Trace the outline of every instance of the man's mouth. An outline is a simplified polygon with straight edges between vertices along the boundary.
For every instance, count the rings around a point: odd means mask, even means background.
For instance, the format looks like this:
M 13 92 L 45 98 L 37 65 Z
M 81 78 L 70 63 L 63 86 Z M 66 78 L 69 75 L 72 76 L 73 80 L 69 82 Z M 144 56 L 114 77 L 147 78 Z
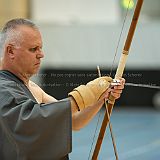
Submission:
M 34 65 L 40 65 L 40 62 L 39 62 Z

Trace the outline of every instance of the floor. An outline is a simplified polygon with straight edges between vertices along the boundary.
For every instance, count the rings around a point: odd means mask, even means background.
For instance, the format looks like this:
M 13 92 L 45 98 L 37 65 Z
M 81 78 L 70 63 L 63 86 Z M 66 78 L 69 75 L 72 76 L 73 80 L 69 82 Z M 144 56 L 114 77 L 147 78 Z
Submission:
M 116 143 L 118 154 L 119 160 L 160 160 L 160 111 L 154 109 L 150 107 L 118 107 L 113 110 L 111 119 L 112 127 Z M 72 152 L 70 155 L 70 160 L 90 160 L 89 154 L 91 149 L 92 140 L 95 132 L 96 124 L 97 126 L 98 114 L 90 124 L 80 131 L 78 132 L 73 132 L 73 147 Z M 100 151 L 98 159 L 101 160 L 116 160 L 113 149 L 109 128 L 107 128 L 105 137 L 103 141 L 103 144 Z M 100 120 L 102 120 L 104 111 L 103 109 L 101 112 Z M 94 145 L 97 139 L 97 137 L 94 141 Z M 100 128 L 101 122 L 98 125 Z M 96 135 L 98 134 L 99 130 L 98 130 Z

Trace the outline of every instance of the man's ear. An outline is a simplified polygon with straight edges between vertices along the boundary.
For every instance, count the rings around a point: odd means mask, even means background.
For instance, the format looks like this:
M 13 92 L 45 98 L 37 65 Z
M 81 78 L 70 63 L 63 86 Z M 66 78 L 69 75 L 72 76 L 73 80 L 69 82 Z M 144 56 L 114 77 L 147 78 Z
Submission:
M 14 51 L 14 46 L 10 44 L 8 44 L 6 48 L 6 51 L 8 55 L 11 59 L 14 59 L 15 56 Z

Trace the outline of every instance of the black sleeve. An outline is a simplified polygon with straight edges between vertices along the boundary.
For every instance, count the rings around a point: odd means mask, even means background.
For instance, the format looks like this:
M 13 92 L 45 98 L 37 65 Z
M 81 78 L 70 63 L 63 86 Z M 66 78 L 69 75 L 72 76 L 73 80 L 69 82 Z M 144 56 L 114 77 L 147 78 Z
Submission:
M 7 147 L 13 147 L 17 157 L 21 159 L 26 158 L 36 160 L 44 160 L 57 159 L 57 157 L 62 157 L 71 152 L 71 136 L 72 132 L 71 121 L 71 110 L 70 103 L 69 99 L 65 99 L 58 102 L 47 104 L 39 104 L 23 95 L 17 95 L 10 92 L 4 92 L 3 95 L 0 92 L 0 124 L 5 136 L 8 139 L 9 143 Z M 3 153 L 5 154 L 9 156 L 8 153 Z

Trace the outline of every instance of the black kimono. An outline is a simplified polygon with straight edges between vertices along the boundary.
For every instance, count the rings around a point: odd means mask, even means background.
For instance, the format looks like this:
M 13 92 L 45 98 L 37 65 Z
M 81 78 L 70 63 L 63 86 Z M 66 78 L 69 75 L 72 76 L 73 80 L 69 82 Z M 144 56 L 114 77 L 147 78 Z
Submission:
M 71 136 L 72 132 L 71 125 L 71 110 L 70 103 L 69 99 L 65 99 L 58 102 L 51 103 L 47 104 L 38 104 L 35 99 L 31 93 L 21 80 L 13 74 L 7 71 L 0 71 L 0 160 L 60 160 L 68 159 L 67 154 L 71 152 Z

